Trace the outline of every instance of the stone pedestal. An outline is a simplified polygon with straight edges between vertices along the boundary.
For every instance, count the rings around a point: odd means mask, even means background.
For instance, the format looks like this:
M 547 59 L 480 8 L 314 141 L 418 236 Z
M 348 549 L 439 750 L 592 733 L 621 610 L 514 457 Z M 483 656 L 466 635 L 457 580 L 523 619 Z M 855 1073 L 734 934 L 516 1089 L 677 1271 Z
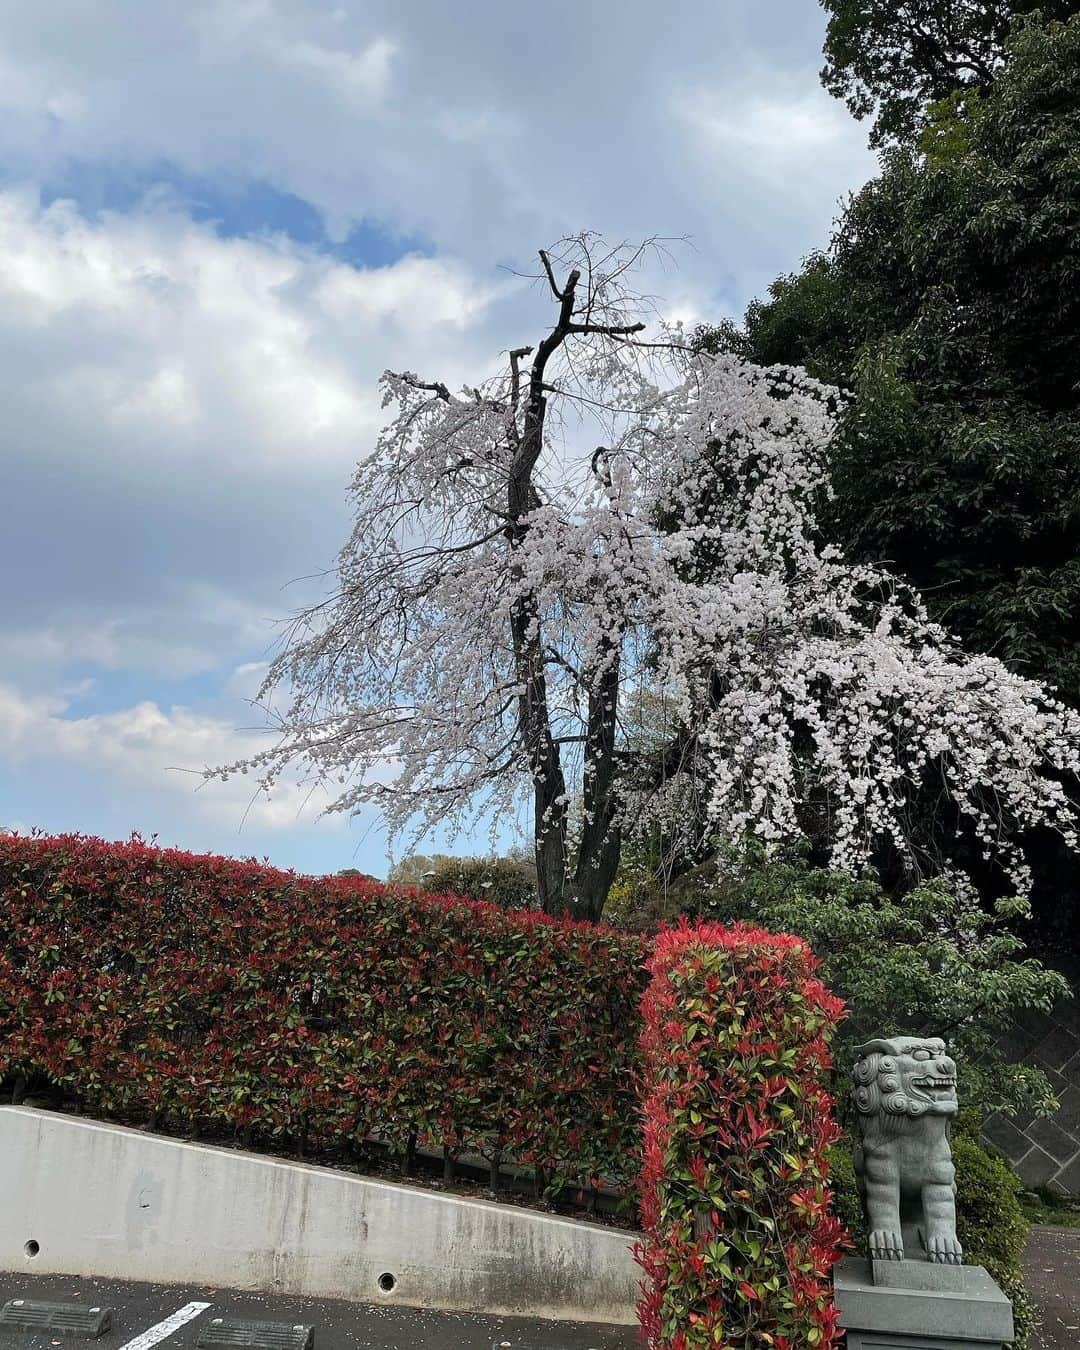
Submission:
M 877 1284 L 870 1260 L 846 1257 L 834 1270 L 834 1290 L 840 1325 L 846 1330 L 848 1350 L 987 1350 L 1000 1348 L 1014 1338 L 1011 1302 L 981 1266 L 938 1267 L 919 1261 L 884 1263 L 893 1266 L 889 1273 L 881 1272 Z

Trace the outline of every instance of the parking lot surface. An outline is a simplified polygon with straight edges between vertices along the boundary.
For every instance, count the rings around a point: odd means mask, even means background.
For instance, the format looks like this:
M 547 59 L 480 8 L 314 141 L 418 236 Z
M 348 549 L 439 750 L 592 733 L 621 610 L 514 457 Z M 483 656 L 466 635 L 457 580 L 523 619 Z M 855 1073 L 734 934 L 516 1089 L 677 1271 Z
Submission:
M 31 1276 L 0 1273 L 0 1306 L 12 1298 L 113 1308 L 112 1329 L 96 1340 L 75 1339 L 50 1333 L 29 1333 L 0 1326 L 0 1350 L 143 1350 L 194 1350 L 201 1326 L 214 1317 L 314 1326 L 314 1350 L 490 1350 L 504 1341 L 515 1350 L 638 1350 L 637 1328 L 578 1324 L 348 1303 L 342 1301 L 255 1294 L 209 1288 L 128 1283 L 67 1276 Z

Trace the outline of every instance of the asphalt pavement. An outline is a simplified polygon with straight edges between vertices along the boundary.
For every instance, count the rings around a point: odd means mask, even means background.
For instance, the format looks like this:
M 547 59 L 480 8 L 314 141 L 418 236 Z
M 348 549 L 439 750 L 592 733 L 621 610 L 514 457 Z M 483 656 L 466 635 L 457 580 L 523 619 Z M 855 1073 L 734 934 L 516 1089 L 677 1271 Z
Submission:
M 243 1293 L 202 1287 L 157 1285 L 65 1276 L 29 1276 L 0 1273 L 0 1306 L 15 1298 L 113 1309 L 112 1329 L 93 1341 L 37 1332 L 33 1334 L 0 1325 L 0 1350 L 143 1350 L 195 1350 L 200 1328 L 213 1318 L 272 1322 L 286 1326 L 313 1325 L 315 1350 L 488 1350 L 505 1344 L 516 1350 L 639 1350 L 638 1328 L 439 1312 L 409 1308 L 355 1304 L 342 1301 Z
M 507 1345 L 514 1350 L 640 1350 L 637 1328 L 441 1312 L 400 1307 L 364 1305 L 341 1301 L 244 1293 L 213 1288 L 148 1284 L 66 1276 L 32 1276 L 0 1272 L 0 1305 L 17 1298 L 113 1309 L 112 1328 L 97 1340 L 79 1340 L 0 1327 L 0 1350 L 158 1350 L 195 1350 L 200 1328 L 214 1318 L 270 1322 L 285 1326 L 309 1325 L 314 1328 L 313 1350 L 490 1350 Z M 1030 1350 L 1077 1350 L 1080 1345 L 1080 1229 L 1034 1226 L 1024 1256 L 1025 1278 L 1044 1320 Z
M 1037 1226 L 1032 1228 L 1024 1254 L 1024 1273 L 1027 1286 L 1038 1307 L 1043 1324 L 1032 1342 L 1032 1350 L 1076 1350 L 1080 1345 L 1080 1228 Z

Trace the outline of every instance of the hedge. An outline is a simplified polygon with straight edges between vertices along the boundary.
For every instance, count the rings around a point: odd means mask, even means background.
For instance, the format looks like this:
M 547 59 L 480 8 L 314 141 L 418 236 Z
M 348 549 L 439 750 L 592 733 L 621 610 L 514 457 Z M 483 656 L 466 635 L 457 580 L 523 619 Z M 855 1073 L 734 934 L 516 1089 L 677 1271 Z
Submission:
M 578 1184 L 603 1176 L 625 1185 L 635 1178 L 638 1152 L 635 1069 L 647 943 L 636 935 L 460 899 L 391 891 L 364 878 L 309 878 L 246 862 L 71 835 L 0 838 L 0 1077 L 38 1074 L 73 1094 L 92 1113 L 203 1137 L 232 1129 L 244 1140 L 336 1149 L 378 1134 L 400 1152 L 416 1144 L 509 1157 Z
M 828 1066 L 827 1039 L 843 1008 L 813 977 L 814 961 L 801 941 L 741 926 L 683 925 L 651 942 L 634 934 L 448 896 L 430 896 L 357 877 L 308 878 L 248 862 L 70 836 L 0 838 L 0 1079 L 42 1075 L 94 1114 L 204 1137 L 232 1129 L 247 1143 L 281 1141 L 336 1150 L 377 1135 L 402 1154 L 417 1143 L 531 1164 L 557 1181 L 640 1183 L 644 1225 L 642 1321 L 653 1346 L 819 1346 L 831 1341 L 835 1320 L 826 1279 L 842 1233 L 829 1214 L 823 1151 L 837 1137 L 829 1100 L 819 1083 Z
M 840 1136 L 822 1081 L 830 1068 L 828 1041 L 844 1007 L 813 975 L 818 963 L 802 940 L 747 927 L 683 923 L 660 934 L 648 965 L 652 978 L 645 997 L 642 1048 L 645 1066 L 644 1135 L 641 1205 L 645 1238 L 636 1255 L 646 1274 L 638 1315 L 650 1346 L 681 1350 L 758 1345 L 787 1350 L 830 1345 L 838 1335 L 829 1274 L 845 1240 L 840 1222 L 830 1212 L 826 1151 Z

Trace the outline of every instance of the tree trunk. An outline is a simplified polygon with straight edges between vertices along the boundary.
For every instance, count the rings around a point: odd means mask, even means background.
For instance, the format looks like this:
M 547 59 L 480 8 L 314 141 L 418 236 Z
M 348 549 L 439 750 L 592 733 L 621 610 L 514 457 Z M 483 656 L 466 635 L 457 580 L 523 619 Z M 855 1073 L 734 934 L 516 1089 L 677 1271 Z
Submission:
M 567 875 L 566 840 L 567 800 L 558 746 L 552 737 L 546 686 L 541 618 L 535 594 L 519 595 L 509 615 L 517 678 L 522 691 L 518 697 L 520 730 L 534 786 L 534 833 L 538 894 L 542 909 L 548 914 L 564 913 Z M 570 329 L 579 271 L 572 271 L 562 292 L 555 291 L 560 301 L 559 321 L 551 333 L 539 344 L 530 374 L 521 433 L 513 432 L 515 452 L 507 482 L 508 535 L 512 552 L 523 543 L 527 530 L 522 519 L 539 504 L 532 474 L 542 451 L 546 410 L 544 375 L 548 358 L 561 345 Z M 511 404 L 516 416 L 518 397 L 516 352 L 511 356 L 514 380 Z M 523 576 L 519 564 L 511 562 L 515 583 Z
M 621 852 L 621 837 L 617 827 L 609 824 L 607 834 L 597 847 L 587 852 L 583 843 L 573 881 L 569 889 L 569 898 L 564 911 L 574 917 L 594 921 L 601 918 L 608 894 L 617 874 Z
M 534 786 L 534 836 L 538 897 L 544 913 L 559 914 L 565 912 L 567 796 L 558 748 L 551 735 L 539 624 L 528 612 L 531 606 L 519 603 L 510 617 L 518 675 L 523 691 L 519 698 L 519 719 Z
M 588 847 L 584 845 L 572 888 L 568 887 L 567 830 L 567 796 L 558 743 L 552 734 L 546 684 L 541 616 L 535 594 L 520 594 L 511 611 L 510 622 L 519 694 L 519 729 L 534 785 L 534 828 L 538 897 L 545 913 L 598 917 L 618 863 L 618 844 L 612 849 L 597 829 L 590 829 Z M 550 333 L 538 344 L 529 374 L 520 431 L 517 423 L 521 393 L 518 361 L 532 349 L 520 348 L 510 352 L 511 376 L 509 435 L 513 452 L 507 483 L 507 534 L 512 554 L 526 539 L 528 513 L 541 505 L 532 476 L 543 447 L 546 412 L 545 373 L 548 361 L 571 333 L 624 337 L 642 330 L 645 324 L 595 325 L 588 321 L 588 308 L 583 322 L 574 322 L 575 299 L 582 272 L 572 268 L 561 291 L 558 287 L 546 252 L 539 253 L 552 291 L 560 305 L 558 321 Z M 597 761 L 595 785 L 586 784 L 586 810 L 591 796 L 596 801 L 598 826 L 610 826 L 615 712 L 618 684 L 618 651 L 613 652 L 613 672 L 599 673 L 604 702 L 597 705 L 595 733 L 593 700 L 590 695 L 590 738 Z M 511 572 L 516 585 L 523 579 L 523 569 L 511 558 Z
M 577 917 L 594 921 L 599 919 L 618 868 L 621 851 L 621 834 L 615 822 L 617 802 L 617 763 L 615 755 L 615 740 L 620 674 L 620 650 L 613 641 L 602 655 L 606 663 L 589 679 L 588 714 L 583 789 L 583 829 L 567 910 Z

